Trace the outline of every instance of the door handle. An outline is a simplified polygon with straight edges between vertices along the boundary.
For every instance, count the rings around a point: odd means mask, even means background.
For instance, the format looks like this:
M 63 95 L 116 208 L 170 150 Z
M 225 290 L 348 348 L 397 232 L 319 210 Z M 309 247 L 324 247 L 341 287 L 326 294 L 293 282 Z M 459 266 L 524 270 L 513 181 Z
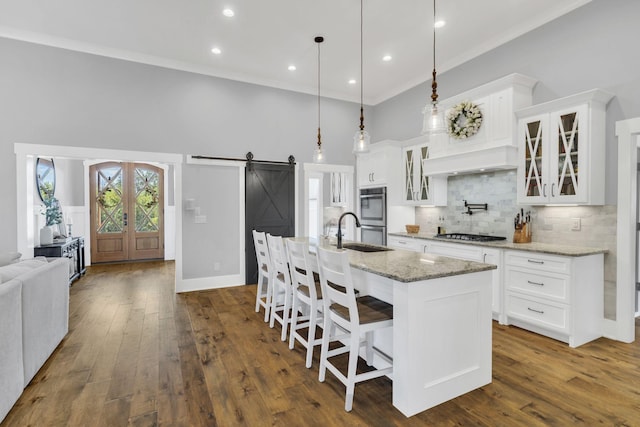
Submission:
M 124 226 L 127 226 L 128 222 L 128 217 L 127 213 L 123 213 L 123 222 Z
M 554 190 L 555 183 L 554 182 L 551 186 L 551 196 L 554 197 L 555 197 Z
M 544 184 L 543 187 L 543 197 L 547 197 L 546 194 L 546 190 L 547 184 Z

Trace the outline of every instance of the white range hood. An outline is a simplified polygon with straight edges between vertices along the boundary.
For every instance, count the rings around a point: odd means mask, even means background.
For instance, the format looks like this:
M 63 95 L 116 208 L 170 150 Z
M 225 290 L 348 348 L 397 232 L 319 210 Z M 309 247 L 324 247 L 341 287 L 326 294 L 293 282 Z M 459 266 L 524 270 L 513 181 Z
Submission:
M 445 176 L 466 173 L 476 173 L 517 168 L 518 154 L 518 146 L 516 138 L 517 123 L 514 111 L 530 106 L 532 102 L 532 90 L 538 80 L 521 74 L 512 74 L 445 100 L 441 104 L 447 115 L 447 111 L 462 101 L 470 101 L 479 106 L 483 114 L 483 122 L 478 133 L 469 138 L 458 140 L 446 134 L 432 138 L 429 143 L 429 158 L 423 161 L 425 174 L 431 176 Z
M 424 165 L 425 171 L 429 176 L 455 175 L 459 174 L 480 173 L 487 171 L 505 170 L 517 168 L 518 154 L 518 149 L 514 146 L 506 146 L 491 147 L 474 151 L 470 151 L 429 159 L 423 161 Z

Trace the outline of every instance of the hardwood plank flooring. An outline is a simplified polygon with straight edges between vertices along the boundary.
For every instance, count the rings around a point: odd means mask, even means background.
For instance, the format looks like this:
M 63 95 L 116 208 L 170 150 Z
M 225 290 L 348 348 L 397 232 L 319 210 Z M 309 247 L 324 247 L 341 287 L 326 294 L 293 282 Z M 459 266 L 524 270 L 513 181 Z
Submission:
M 410 418 L 403 417 L 391 404 L 392 382 L 383 377 L 357 385 L 352 413 L 343 411 L 345 388 L 328 372 L 325 384 L 317 381 L 319 349 L 314 354 L 313 368 L 305 369 L 305 353 L 298 344 L 293 351 L 280 338 L 280 328 L 271 329 L 254 310 L 256 286 L 246 286 L 181 294 L 174 294 L 174 265 L 170 262 L 151 262 L 116 265 L 95 266 L 70 289 L 70 332 L 29 385 L 1 426 L 318 426 L 550 426 L 581 425 L 640 426 L 640 340 L 628 345 L 603 338 L 577 348 L 513 327 L 493 325 L 493 383 Z M 640 338 L 640 322 L 636 322 L 636 333 Z

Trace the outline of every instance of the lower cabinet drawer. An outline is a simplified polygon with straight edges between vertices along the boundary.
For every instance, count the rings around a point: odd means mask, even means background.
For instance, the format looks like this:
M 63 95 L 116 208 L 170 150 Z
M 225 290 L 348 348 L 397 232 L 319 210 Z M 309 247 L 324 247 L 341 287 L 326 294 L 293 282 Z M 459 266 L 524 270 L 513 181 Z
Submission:
M 550 328 L 558 331 L 569 332 L 569 310 L 568 306 L 550 304 L 541 302 L 534 299 L 530 299 L 508 292 L 506 306 L 507 316 L 512 317 L 546 328 Z
M 554 275 L 535 272 L 524 271 L 519 269 L 507 268 L 505 272 L 505 283 L 508 290 L 514 290 L 541 297 L 554 299 L 560 302 L 569 302 L 569 276 Z

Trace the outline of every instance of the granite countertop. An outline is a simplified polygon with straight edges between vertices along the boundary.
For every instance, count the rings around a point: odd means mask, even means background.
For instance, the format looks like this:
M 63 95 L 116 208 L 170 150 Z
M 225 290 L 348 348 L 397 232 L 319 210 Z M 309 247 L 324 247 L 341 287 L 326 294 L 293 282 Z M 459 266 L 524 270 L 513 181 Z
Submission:
M 377 252 L 363 252 L 347 249 L 342 249 L 348 251 L 350 264 L 352 267 L 400 282 L 413 282 L 432 279 L 496 269 L 495 265 L 457 259 L 430 254 L 421 253 L 399 249 Z M 322 241 L 319 245 L 326 248 L 337 250 L 335 244 L 330 244 Z M 308 239 L 300 237 L 293 240 L 308 240 Z M 378 246 L 368 244 L 364 246 Z
M 402 237 L 436 241 L 449 243 L 489 247 L 503 249 L 527 251 L 556 255 L 577 257 L 603 253 L 607 253 L 608 249 L 602 248 L 586 247 L 534 242 L 530 243 L 512 243 L 509 239 L 501 241 L 485 242 L 476 242 L 453 240 L 449 240 L 435 237 L 433 234 L 423 233 L 411 234 L 405 232 L 389 233 L 389 235 Z

